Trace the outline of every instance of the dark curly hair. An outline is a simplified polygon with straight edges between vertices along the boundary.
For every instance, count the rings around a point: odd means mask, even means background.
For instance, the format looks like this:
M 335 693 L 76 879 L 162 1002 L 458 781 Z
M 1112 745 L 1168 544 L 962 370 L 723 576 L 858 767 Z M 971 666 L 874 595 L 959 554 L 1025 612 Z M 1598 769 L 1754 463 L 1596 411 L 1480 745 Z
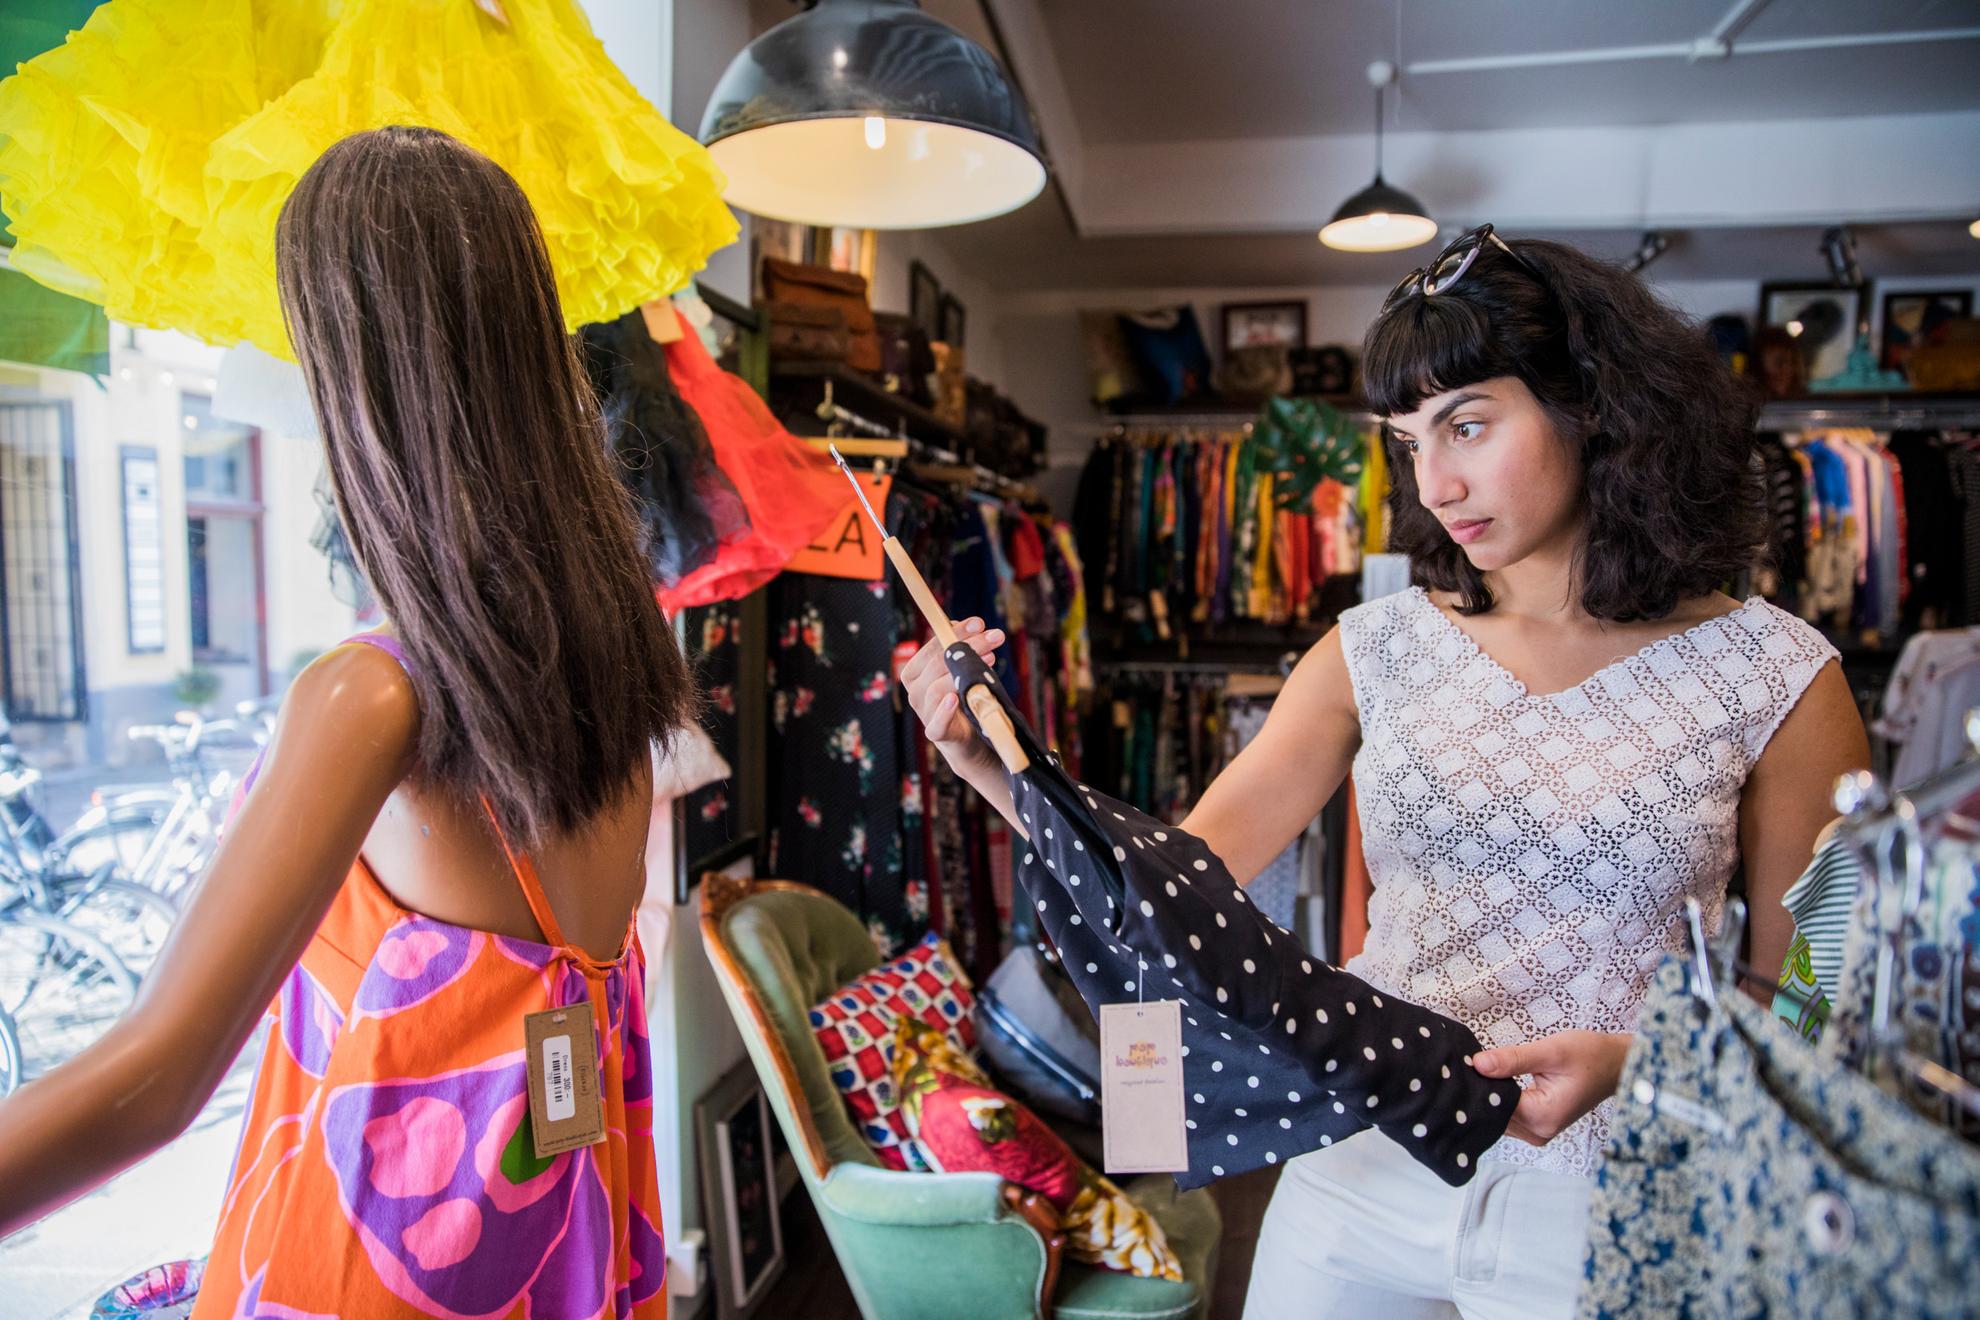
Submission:
M 1433 297 L 1412 296 L 1372 324 L 1364 341 L 1363 384 L 1374 412 L 1385 417 L 1413 412 L 1428 398 L 1474 383 L 1512 375 L 1523 381 L 1582 460 L 1585 539 L 1575 571 L 1583 607 L 1594 617 L 1617 621 L 1664 618 L 1684 599 L 1716 590 L 1756 561 L 1765 538 L 1761 479 L 1752 461 L 1757 398 L 1724 367 L 1705 331 L 1653 294 L 1637 276 L 1560 243 L 1521 239 L 1512 246 L 1546 281 L 1489 243 L 1460 281 Z M 1411 556 L 1419 582 L 1458 595 L 1462 614 L 1484 613 L 1495 603 L 1482 575 L 1419 500 L 1411 464 L 1392 438 L 1391 550 Z

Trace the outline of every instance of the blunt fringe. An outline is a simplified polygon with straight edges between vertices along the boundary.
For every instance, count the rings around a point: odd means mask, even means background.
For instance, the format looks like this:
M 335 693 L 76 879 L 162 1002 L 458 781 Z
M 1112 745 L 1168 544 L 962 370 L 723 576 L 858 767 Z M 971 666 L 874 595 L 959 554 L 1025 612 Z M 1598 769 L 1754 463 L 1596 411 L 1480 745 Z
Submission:
M 1488 245 L 1458 283 L 1434 297 L 1412 297 L 1371 326 L 1364 341 L 1363 380 L 1372 409 L 1383 417 L 1414 412 L 1425 400 L 1464 386 L 1511 375 L 1522 380 L 1582 458 L 1586 534 L 1575 574 L 1583 608 L 1594 617 L 1616 621 L 1663 618 L 1683 600 L 1719 589 L 1758 560 L 1765 536 L 1761 481 L 1753 462 L 1757 397 L 1722 364 L 1706 334 L 1630 273 L 1559 243 L 1519 239 L 1512 246 L 1546 277 L 1544 289 L 1522 265 Z M 1422 584 L 1457 595 L 1462 613 L 1484 613 L 1495 603 L 1483 577 L 1420 501 L 1408 455 L 1392 445 L 1391 550 L 1411 556 Z
M 277 221 L 277 273 L 285 320 L 319 420 L 339 511 L 357 562 L 403 642 L 421 714 L 416 781 L 471 803 L 484 796 L 510 839 L 528 847 L 584 826 L 633 787 L 649 759 L 699 708 L 691 675 L 673 632 L 657 606 L 629 497 L 608 465 L 601 417 L 565 327 L 545 246 L 528 200 L 501 166 L 449 136 L 426 128 L 392 127 L 356 134 L 332 146 L 301 178 Z

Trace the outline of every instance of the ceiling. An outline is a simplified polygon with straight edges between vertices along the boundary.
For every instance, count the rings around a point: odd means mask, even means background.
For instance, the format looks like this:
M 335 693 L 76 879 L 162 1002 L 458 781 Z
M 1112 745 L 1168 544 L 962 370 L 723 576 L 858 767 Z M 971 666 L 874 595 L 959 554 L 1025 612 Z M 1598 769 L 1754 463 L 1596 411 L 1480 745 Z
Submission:
M 1374 114 L 1365 68 L 1372 59 L 1419 61 L 1690 42 L 1713 32 L 1733 0 L 1055 0 L 1036 0 L 1036 14 L 1070 110 L 1046 145 L 1058 157 L 1070 131 L 1081 148 L 1154 147 L 1170 142 L 1368 134 Z M 1386 127 L 1416 133 L 1723 122 L 1959 112 L 1980 109 L 1980 40 L 1939 40 L 1799 53 L 1751 54 L 1696 64 L 1673 58 L 1502 71 L 1407 74 L 1391 97 Z M 1428 248 L 1390 254 L 1344 254 L 1318 244 L 1312 223 L 1261 223 L 1266 232 L 1081 234 L 1064 193 L 1057 185 L 1018 213 L 941 234 L 956 259 L 1012 290 L 1228 287 L 1249 288 L 1386 284 L 1421 262 Z M 1824 277 L 1820 225 L 1758 223 L 1676 230 L 1652 273 L 1660 281 Z M 1980 0 L 1770 0 L 1734 42 L 1980 27 Z M 1980 268 L 1980 244 L 1950 219 L 1853 225 L 1861 265 L 1870 278 L 1968 276 Z M 1009 0 L 923 0 L 923 7 L 993 49 L 1011 30 Z M 1519 232 L 1561 239 L 1619 261 L 1634 251 L 1640 230 L 1535 225 Z M 1343 178 L 1340 196 L 1362 182 Z
M 1364 70 L 1371 60 L 1388 59 L 1407 69 L 1419 61 L 1685 43 L 1710 33 L 1732 0 L 1181 0 L 1047 0 L 1039 5 L 1083 141 L 1100 144 L 1366 133 L 1373 122 L 1373 98 Z M 1668 58 L 1485 72 L 1406 74 L 1390 106 L 1389 128 L 1431 131 L 1791 119 L 1950 111 L 1980 108 L 1980 41 L 1967 40 L 1751 55 L 1697 63 Z M 1738 37 L 1738 42 L 1971 27 L 1980 21 L 1979 0 L 1773 0 Z
M 1425 135 L 1617 126 L 1697 125 L 1980 112 L 1980 40 L 1941 40 L 1692 61 L 1664 58 L 1469 72 L 1409 72 L 1419 62 L 1693 42 L 1713 31 L 1735 0 L 921 0 L 922 7 L 1013 62 L 1036 109 L 1045 109 L 1036 63 L 1046 53 L 1065 109 L 1044 127 L 1048 151 L 1059 164 L 1081 152 L 1160 149 L 1165 144 L 1367 136 L 1374 118 L 1366 64 L 1388 58 L 1406 70 L 1384 116 L 1389 132 Z M 1067 190 L 1057 182 L 1019 213 L 940 232 L 939 241 L 966 268 L 1013 292 L 1079 289 L 1279 288 L 1387 284 L 1422 261 L 1429 247 L 1391 254 L 1346 254 L 1322 247 L 1313 234 L 1325 211 L 1257 214 L 1248 230 L 1083 233 Z M 1651 272 L 1658 281 L 1824 277 L 1820 225 L 1731 216 L 1709 228 L 1680 228 Z M 1783 39 L 1980 27 L 1980 0 L 1765 0 L 1734 46 Z M 1953 208 L 1920 211 L 1945 218 L 1853 225 L 1861 265 L 1869 278 L 1969 276 L 1980 270 L 1980 249 Z M 1599 229 L 1534 220 L 1520 234 L 1558 238 L 1616 260 L 1630 255 L 1642 227 Z M 756 31 L 789 17 L 801 0 L 747 0 Z M 1337 182 L 1329 173 L 1318 190 L 1337 198 L 1366 182 L 1360 151 Z M 1808 160 L 1804 171 L 1848 169 L 1844 162 Z M 1281 161 L 1301 162 L 1303 145 L 1287 141 Z M 1973 194 L 1980 203 L 1980 161 L 1972 162 Z
M 1337 285 L 1387 285 L 1423 262 L 1435 246 L 1383 254 L 1344 253 L 1321 245 L 1310 230 L 1282 234 L 1107 237 L 1076 237 L 1062 207 L 1048 194 L 1017 213 L 944 232 L 942 242 L 954 258 L 973 271 L 994 272 L 997 286 L 1010 292 L 1068 289 L 1292 288 Z M 1669 233 L 1670 246 L 1649 271 L 1657 281 L 1681 281 L 1828 278 L 1819 226 L 1696 229 Z M 1853 226 L 1859 264 L 1867 278 L 1971 276 L 1980 269 L 1980 246 L 1958 222 L 1914 222 Z M 1626 230 L 1534 230 L 1517 235 L 1567 242 L 1605 259 L 1625 261 L 1635 249 L 1640 235 Z

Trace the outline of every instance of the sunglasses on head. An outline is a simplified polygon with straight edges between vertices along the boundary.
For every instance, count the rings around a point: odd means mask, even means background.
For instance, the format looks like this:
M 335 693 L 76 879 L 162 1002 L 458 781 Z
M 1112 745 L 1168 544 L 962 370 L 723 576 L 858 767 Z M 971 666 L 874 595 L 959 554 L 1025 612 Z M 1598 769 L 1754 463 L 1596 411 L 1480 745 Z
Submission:
M 1545 288 L 1546 282 L 1537 269 L 1495 233 L 1494 226 L 1488 223 L 1471 229 L 1451 242 L 1428 264 L 1410 272 L 1389 293 L 1378 314 L 1379 319 L 1413 294 L 1428 298 L 1448 291 L 1462 279 L 1489 242 L 1522 266 Z

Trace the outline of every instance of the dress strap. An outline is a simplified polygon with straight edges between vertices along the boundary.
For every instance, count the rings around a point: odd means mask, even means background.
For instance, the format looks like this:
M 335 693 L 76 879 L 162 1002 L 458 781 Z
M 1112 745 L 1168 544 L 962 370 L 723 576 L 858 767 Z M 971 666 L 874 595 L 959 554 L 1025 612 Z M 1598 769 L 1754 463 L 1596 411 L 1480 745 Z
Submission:
M 482 795 L 481 803 L 526 901 L 546 943 L 567 951 L 576 952 L 565 938 L 531 861 L 513 849 L 487 797 Z

